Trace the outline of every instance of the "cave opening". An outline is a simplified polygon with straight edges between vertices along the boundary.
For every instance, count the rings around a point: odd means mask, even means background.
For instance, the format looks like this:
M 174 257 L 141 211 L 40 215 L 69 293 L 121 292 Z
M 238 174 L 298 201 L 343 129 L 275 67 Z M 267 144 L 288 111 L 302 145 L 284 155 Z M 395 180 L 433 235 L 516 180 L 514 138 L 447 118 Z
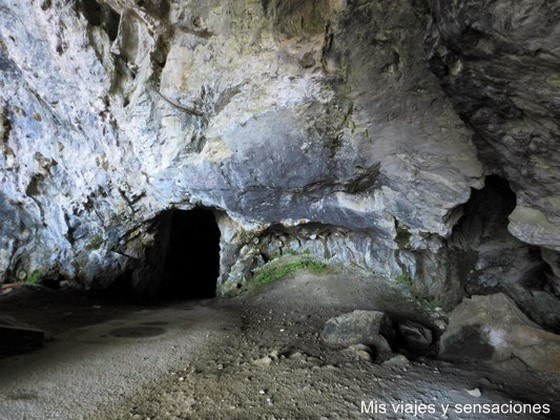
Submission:
M 209 298 L 216 297 L 216 286 L 219 273 L 220 247 L 220 232 L 214 214 L 211 210 L 203 208 L 197 208 L 190 210 L 171 210 L 167 220 L 169 232 L 167 250 L 164 257 L 163 280 L 158 295 L 161 300 L 179 300 Z
M 513 239 L 507 228 L 509 222 L 508 217 L 514 209 L 516 205 L 516 195 L 512 190 L 507 180 L 496 175 L 490 175 L 485 180 L 485 184 L 483 188 L 479 190 L 473 190 L 471 197 L 463 207 L 463 215 L 457 224 L 454 229 L 454 240 L 459 237 L 471 247 L 475 247 L 482 243 L 493 241 L 494 242 L 506 242 Z
M 554 292 L 552 281 L 553 275 L 550 267 L 543 259 L 540 247 L 525 243 L 513 236 L 508 229 L 509 216 L 516 207 L 516 195 L 507 180 L 495 175 L 486 177 L 484 188 L 473 191 L 470 200 L 462 207 L 463 215 L 455 227 L 450 241 L 453 251 L 453 270 L 464 286 L 464 292 L 467 296 L 503 293 L 510 297 L 530 319 L 544 328 L 554 332 L 560 331 L 560 305 Z

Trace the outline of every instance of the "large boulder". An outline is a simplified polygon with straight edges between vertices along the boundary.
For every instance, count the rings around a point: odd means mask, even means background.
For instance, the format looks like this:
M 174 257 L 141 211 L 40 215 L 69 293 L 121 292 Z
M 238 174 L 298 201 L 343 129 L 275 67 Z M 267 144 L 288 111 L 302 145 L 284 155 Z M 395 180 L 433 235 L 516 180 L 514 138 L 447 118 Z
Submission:
M 543 330 L 524 315 L 512 299 L 504 294 L 500 293 L 492 295 L 467 298 L 450 314 L 448 328 L 442 336 L 440 342 L 440 357 L 449 360 L 474 360 L 503 361 L 516 357 L 532 368 L 542 372 L 555 373 L 560 373 L 560 336 Z
M 340 347 L 348 347 L 354 345 L 362 344 L 372 347 L 376 350 L 378 359 L 386 359 L 392 352 L 389 344 L 387 340 L 383 335 L 388 336 L 392 335 L 392 329 L 391 322 L 387 315 L 382 312 L 365 310 L 355 310 L 355 311 L 332 318 L 328 320 L 322 333 L 323 340 L 330 345 Z

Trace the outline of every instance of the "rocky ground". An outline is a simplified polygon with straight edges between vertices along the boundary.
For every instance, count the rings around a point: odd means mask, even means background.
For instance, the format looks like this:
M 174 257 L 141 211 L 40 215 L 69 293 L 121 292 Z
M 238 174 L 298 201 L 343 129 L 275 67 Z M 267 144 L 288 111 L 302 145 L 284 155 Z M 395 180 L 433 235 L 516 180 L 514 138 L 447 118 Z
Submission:
M 490 366 L 482 364 L 452 364 L 407 353 L 377 364 L 368 349 L 355 346 L 352 350 L 327 346 L 321 336 L 326 320 L 357 308 L 382 310 L 398 318 L 411 318 L 413 313 L 427 315 L 412 318 L 434 326 L 446 318 L 442 315 L 431 316 L 403 293 L 401 285 L 379 279 L 375 282 L 343 270 L 317 275 L 304 271 L 234 299 L 201 303 L 178 303 L 165 307 L 141 308 L 106 305 L 106 319 L 93 319 L 99 312 L 89 311 L 95 325 L 83 329 L 66 323 L 66 332 L 55 335 L 55 340 L 36 352 L 0 361 L 0 418 L 178 419 L 295 419 L 414 418 L 413 413 L 393 413 L 392 403 L 433 404 L 436 411 L 417 418 L 486 419 L 541 418 L 537 415 L 471 415 L 454 412 L 454 405 L 518 402 L 552 404 L 551 419 L 560 412 L 558 400 L 560 381 L 558 377 L 535 373 L 516 359 Z M 362 412 L 362 401 L 377 403 L 379 414 Z M 57 360 L 67 366 L 66 373 L 51 367 Z M 72 374 L 79 376 L 69 387 L 63 382 Z M 33 369 L 35 361 L 49 359 L 50 363 Z M 27 322 L 40 313 L 28 308 Z M 160 328 L 164 331 L 150 335 L 145 327 Z M 441 405 L 451 404 L 446 416 Z M 103 399 L 94 394 L 101 386 Z M 380 413 L 382 404 L 386 404 L 386 413 Z M 61 357 L 60 346 L 68 347 Z M 10 306 L 4 305 L 4 313 L 10 312 Z M 51 324 L 58 320 L 53 312 Z M 50 321 L 43 318 L 45 329 Z M 84 371 L 76 370 L 82 363 Z

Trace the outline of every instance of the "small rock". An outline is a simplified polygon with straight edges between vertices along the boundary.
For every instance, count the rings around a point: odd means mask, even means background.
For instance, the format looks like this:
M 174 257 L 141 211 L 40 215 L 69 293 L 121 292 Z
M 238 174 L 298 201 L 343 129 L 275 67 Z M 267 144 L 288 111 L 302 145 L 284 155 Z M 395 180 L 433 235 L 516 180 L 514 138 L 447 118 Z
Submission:
M 295 352 L 290 354 L 289 357 L 291 359 L 299 359 L 304 358 L 304 356 L 301 352 L 297 351 Z
M 447 327 L 447 323 L 442 319 L 437 319 L 433 321 L 434 325 L 441 331 L 444 331 Z
M 410 361 L 403 355 L 398 355 L 394 357 L 384 362 L 383 361 L 383 366 L 390 367 L 406 367 L 410 366 Z
M 253 361 L 253 364 L 263 367 L 268 366 L 273 362 L 272 358 L 268 356 L 264 356 L 263 358 L 257 359 Z
M 466 391 L 467 393 L 472 396 L 478 398 L 481 396 L 481 392 L 479 388 L 473 388 L 475 389 L 467 390 Z
M 313 52 L 306 52 L 299 61 L 300 65 L 304 68 L 309 68 L 314 66 L 316 62 L 314 56 Z
M 370 361 L 372 361 L 372 356 L 370 348 L 368 346 L 361 344 L 356 344 L 358 345 L 353 345 L 344 350 L 343 349 L 343 353 L 353 355 L 358 357 L 363 360 Z

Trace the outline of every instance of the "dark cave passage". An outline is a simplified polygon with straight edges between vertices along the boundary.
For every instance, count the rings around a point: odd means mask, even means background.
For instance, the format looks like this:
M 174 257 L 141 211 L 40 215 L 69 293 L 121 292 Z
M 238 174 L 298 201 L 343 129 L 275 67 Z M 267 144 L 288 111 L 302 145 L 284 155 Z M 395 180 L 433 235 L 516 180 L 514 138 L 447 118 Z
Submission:
M 219 273 L 220 232 L 213 213 L 209 210 L 200 208 L 187 211 L 173 210 L 169 218 L 169 241 L 164 263 L 164 275 L 163 282 L 159 295 L 160 299 L 178 300 L 216 297 L 216 284 Z
M 554 332 L 560 331 L 560 305 L 551 285 L 552 273 L 550 267 L 543 259 L 539 247 L 524 243 L 513 236 L 508 229 L 509 217 L 516 205 L 516 196 L 506 179 L 496 176 L 487 176 L 484 188 L 473 191 L 470 200 L 463 206 L 463 215 L 455 227 L 450 243 L 455 250 L 453 264 L 459 278 L 464 279 L 464 291 L 467 296 L 504 293 L 513 299 L 516 303 L 529 318 L 544 328 Z
M 507 229 L 508 222 L 508 217 L 514 209 L 516 204 L 516 195 L 511 189 L 508 181 L 498 176 L 492 175 L 486 178 L 484 187 L 480 190 L 473 190 L 471 197 L 467 203 L 463 207 L 464 214 L 455 227 L 454 232 L 455 239 L 461 235 L 463 240 L 467 239 L 470 247 L 479 245 L 481 242 L 496 241 L 508 241 L 513 238 Z

